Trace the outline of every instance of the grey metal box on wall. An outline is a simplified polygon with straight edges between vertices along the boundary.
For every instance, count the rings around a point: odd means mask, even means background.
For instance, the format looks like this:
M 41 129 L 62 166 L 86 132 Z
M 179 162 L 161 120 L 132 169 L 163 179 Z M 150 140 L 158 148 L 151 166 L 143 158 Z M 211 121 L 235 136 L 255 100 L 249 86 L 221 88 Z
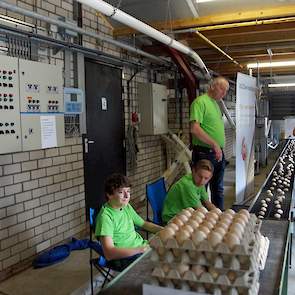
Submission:
M 142 135 L 155 135 L 164 134 L 168 132 L 168 122 L 167 99 L 168 95 L 166 86 L 164 85 L 153 83 L 138 83 L 138 95 L 140 118 L 140 126 L 139 133 Z

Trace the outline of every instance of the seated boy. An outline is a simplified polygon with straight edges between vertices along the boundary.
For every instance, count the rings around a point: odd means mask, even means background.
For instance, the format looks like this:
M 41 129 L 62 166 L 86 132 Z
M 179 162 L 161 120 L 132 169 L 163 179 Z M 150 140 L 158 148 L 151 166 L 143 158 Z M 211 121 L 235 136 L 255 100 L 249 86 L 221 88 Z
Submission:
M 164 202 L 162 214 L 162 218 L 164 223 L 166 223 L 183 209 L 190 207 L 196 208 L 204 206 L 209 210 L 216 208 L 208 199 L 208 195 L 206 191 L 205 186 L 209 181 L 213 174 L 213 167 L 212 163 L 208 160 L 201 160 L 192 165 L 192 173 L 185 175 L 174 184 L 172 186 L 168 192 Z
M 105 191 L 108 201 L 103 206 L 97 216 L 95 234 L 101 242 L 105 257 L 116 270 L 122 270 L 132 262 L 140 255 L 148 249 L 148 241 L 143 239 L 135 230 L 135 225 L 144 229 L 150 232 L 155 233 L 162 229 L 162 227 L 152 223 L 143 220 L 135 211 L 129 203 L 130 197 L 130 186 L 131 186 L 127 177 L 120 174 L 113 174 L 107 178 L 105 185 Z

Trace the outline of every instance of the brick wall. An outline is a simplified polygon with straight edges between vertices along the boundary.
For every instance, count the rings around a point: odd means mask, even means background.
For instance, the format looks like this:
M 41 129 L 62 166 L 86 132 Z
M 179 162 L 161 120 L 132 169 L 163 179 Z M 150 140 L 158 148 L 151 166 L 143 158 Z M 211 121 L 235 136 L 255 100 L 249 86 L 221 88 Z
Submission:
M 0 275 L 3 276 L 12 271 L 10 267 L 66 239 L 79 233 L 85 229 L 85 206 L 82 149 L 80 138 L 67 139 L 66 146 L 57 148 L 10 154 L 0 155 L 0 218 L 0 270 L 10 269 Z

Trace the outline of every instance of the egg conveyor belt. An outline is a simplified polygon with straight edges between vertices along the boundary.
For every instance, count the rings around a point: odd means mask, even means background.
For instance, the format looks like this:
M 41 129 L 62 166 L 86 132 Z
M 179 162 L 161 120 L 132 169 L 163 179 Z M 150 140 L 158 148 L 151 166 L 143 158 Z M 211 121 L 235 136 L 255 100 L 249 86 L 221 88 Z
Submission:
M 289 140 L 286 145 L 273 168 L 271 174 L 269 175 L 266 183 L 263 187 L 260 194 L 259 194 L 250 210 L 251 213 L 255 213 L 259 219 L 277 219 L 277 220 L 289 218 L 290 207 L 292 199 L 292 194 L 294 177 L 295 155 L 295 140 Z

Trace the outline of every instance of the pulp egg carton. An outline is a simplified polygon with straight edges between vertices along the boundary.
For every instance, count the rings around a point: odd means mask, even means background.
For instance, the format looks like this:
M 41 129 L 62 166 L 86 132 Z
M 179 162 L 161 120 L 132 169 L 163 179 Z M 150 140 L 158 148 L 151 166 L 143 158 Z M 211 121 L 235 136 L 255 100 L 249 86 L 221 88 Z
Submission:
M 229 247 L 225 242 L 221 242 L 213 248 L 207 239 L 206 239 L 201 242 L 196 246 L 190 238 L 185 241 L 180 246 L 175 238 L 171 238 L 166 241 L 166 243 L 162 243 L 161 239 L 156 236 L 150 243 L 151 247 L 158 252 L 159 256 L 165 255 L 165 252 L 169 250 L 173 250 L 174 255 L 179 252 L 180 255 L 183 252 L 188 251 L 191 253 L 195 252 L 197 256 L 198 252 L 207 252 L 212 253 L 210 255 L 226 254 L 231 255 L 256 255 L 259 249 L 259 245 L 255 235 L 252 235 L 250 242 L 245 236 L 242 240 L 240 244 L 236 245 L 231 249 Z
M 255 272 L 251 271 L 238 275 L 230 273 L 221 274 L 213 270 L 208 271 L 204 272 L 197 276 L 192 270 L 188 270 L 182 273 L 181 270 L 172 269 L 167 273 L 164 272 L 163 269 L 158 267 L 153 270 L 152 275 L 152 283 L 158 285 L 173 287 L 178 289 L 181 288 L 186 288 L 189 290 L 194 290 L 202 288 L 207 292 L 211 294 L 215 290 L 220 290 L 220 294 L 228 294 L 234 287 L 238 293 L 235 294 L 258 294 L 259 285 L 258 281 L 259 277 L 259 271 Z
M 153 264 L 164 269 L 176 269 L 180 265 L 188 265 L 191 267 L 199 266 L 203 268 L 206 267 L 213 267 L 220 273 L 225 273 L 229 271 L 235 271 L 236 275 L 240 275 L 245 272 L 250 270 L 254 271 L 258 270 L 260 260 L 258 255 L 258 258 L 246 256 L 232 256 L 224 257 L 224 255 L 219 255 L 213 258 L 209 257 L 204 254 L 199 255 L 191 260 L 189 254 L 184 253 L 181 258 L 182 259 L 177 261 L 175 260 L 165 260 L 165 258 L 162 260 L 157 260 L 157 257 L 154 256 L 158 254 L 153 253 L 151 260 L 155 262 Z

